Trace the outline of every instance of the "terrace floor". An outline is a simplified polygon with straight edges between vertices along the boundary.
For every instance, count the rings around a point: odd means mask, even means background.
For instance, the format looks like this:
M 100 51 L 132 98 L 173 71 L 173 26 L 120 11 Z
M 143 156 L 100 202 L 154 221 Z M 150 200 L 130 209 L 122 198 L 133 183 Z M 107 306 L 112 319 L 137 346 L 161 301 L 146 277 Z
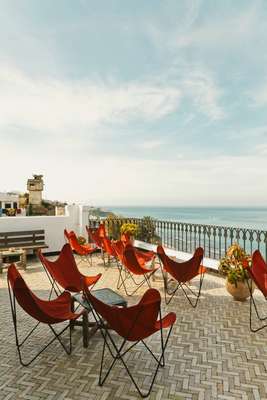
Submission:
M 204 281 L 202 298 L 196 310 L 192 309 L 181 293 L 167 306 L 162 301 L 163 315 L 171 310 L 177 312 L 177 320 L 166 353 L 166 367 L 159 371 L 153 390 L 149 398 L 154 400 L 165 399 L 244 399 L 267 399 L 267 330 L 252 335 L 249 330 L 249 302 L 242 303 L 234 301 L 224 288 L 224 281 L 221 277 L 207 273 Z M 6 282 L 6 271 L 0 277 L 0 399 L 36 399 L 76 400 L 135 399 L 139 398 L 127 375 L 119 362 L 115 366 L 103 387 L 98 387 L 98 375 L 102 344 L 101 334 L 97 333 L 90 341 L 88 349 L 83 349 L 81 328 L 76 327 L 73 336 L 73 351 L 70 357 L 66 355 L 60 345 L 55 342 L 29 367 L 20 366 L 16 350 Z M 138 346 L 127 355 L 139 382 L 147 389 L 151 370 L 155 366 L 147 352 Z M 23 275 L 30 286 L 40 297 L 47 298 L 49 283 L 41 266 L 37 261 L 32 261 Z M 93 267 L 81 266 L 81 271 L 88 274 L 102 272 L 103 276 L 96 287 L 116 287 L 117 269 L 114 265 L 105 271 L 100 257 L 95 256 Z M 51 337 L 48 328 L 43 325 L 37 332 L 27 351 L 30 356 L 31 351 L 35 351 L 39 344 Z M 20 328 L 26 332 L 31 320 L 21 311 L 19 315 Z M 154 350 L 159 350 L 160 338 L 156 335 L 149 340 Z M 130 300 L 129 304 L 137 302 L 145 289 L 140 289 L 137 296 Z M 158 278 L 153 285 L 162 292 L 162 281 Z

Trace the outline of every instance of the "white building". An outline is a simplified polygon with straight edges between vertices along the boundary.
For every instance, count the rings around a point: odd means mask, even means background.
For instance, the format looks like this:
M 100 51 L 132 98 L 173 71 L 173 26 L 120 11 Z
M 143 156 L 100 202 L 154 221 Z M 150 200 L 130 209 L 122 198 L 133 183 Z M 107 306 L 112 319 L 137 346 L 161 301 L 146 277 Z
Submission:
M 19 208 L 19 195 L 18 193 L 8 192 L 6 193 L 0 193 L 0 209 L 4 210 L 10 208 Z

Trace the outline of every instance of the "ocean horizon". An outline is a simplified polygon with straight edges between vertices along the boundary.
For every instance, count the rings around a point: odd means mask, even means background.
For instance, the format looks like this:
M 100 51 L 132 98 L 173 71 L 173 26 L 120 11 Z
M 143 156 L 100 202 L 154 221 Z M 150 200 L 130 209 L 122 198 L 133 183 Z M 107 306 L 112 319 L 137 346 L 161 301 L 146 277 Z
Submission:
M 200 207 L 177 207 L 163 206 L 159 207 L 155 206 L 106 206 L 103 208 L 123 217 L 132 217 L 141 218 L 145 216 L 149 216 L 159 220 L 174 221 L 201 224 L 238 227 L 243 228 L 251 228 L 263 230 L 267 230 L 267 207 L 210 207 L 206 206 Z

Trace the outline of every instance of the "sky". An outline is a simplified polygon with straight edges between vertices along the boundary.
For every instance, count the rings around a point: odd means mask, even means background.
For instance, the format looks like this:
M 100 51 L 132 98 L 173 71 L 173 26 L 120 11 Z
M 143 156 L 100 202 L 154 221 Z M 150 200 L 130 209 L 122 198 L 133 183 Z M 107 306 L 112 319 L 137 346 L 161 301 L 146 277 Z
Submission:
M 43 174 L 45 185 L 44 197 L 53 200 L 84 203 L 97 206 L 105 205 L 218 206 L 267 206 L 267 0 L 156 0 L 150 1 L 132 0 L 0 0 L 0 128 L 1 152 L 0 158 L 1 178 L 0 192 L 12 190 L 26 191 L 26 181 L 33 174 Z

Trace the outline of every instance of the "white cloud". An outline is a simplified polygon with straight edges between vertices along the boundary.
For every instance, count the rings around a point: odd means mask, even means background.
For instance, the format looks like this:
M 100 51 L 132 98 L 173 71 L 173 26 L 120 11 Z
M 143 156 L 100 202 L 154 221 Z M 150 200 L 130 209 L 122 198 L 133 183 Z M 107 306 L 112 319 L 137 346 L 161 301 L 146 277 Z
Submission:
M 13 159 L 17 166 L 9 170 L 8 174 L 3 174 L 1 180 L 2 191 L 12 188 L 25 191 L 27 178 L 33 173 L 43 173 L 45 180 L 45 198 L 82 202 L 98 205 L 112 204 L 139 205 L 171 205 L 175 206 L 184 205 L 212 205 L 216 206 L 223 205 L 241 206 L 250 205 L 266 205 L 267 198 L 266 173 L 266 155 L 231 157 L 218 157 L 212 156 L 207 159 L 203 159 L 149 160 L 132 159 L 121 158 L 106 155 L 100 159 L 92 154 L 87 157 L 77 157 L 69 160 L 59 151 L 54 153 L 39 151 L 38 157 L 33 157 L 30 149 L 21 152 L 19 147 L 6 146 L 1 158 L 3 165 L 9 165 L 11 150 Z
M 176 110 L 179 106 L 181 91 L 176 88 L 144 82 L 123 83 L 111 83 L 83 81 L 74 82 L 49 79 L 34 79 L 13 68 L 0 67 L 0 105 L 1 109 L 0 122 L 0 127 L 11 125 L 24 126 L 36 131 L 66 133 L 65 129 L 73 129 L 78 130 L 82 128 L 90 129 L 105 123 L 125 123 L 132 119 L 156 120 Z
M 164 145 L 164 141 L 162 140 L 148 140 L 150 141 L 146 141 L 139 143 L 139 147 L 146 150 L 152 150 L 160 147 Z
M 226 47 L 228 51 L 234 48 L 238 47 L 239 52 L 243 50 L 247 50 L 246 46 L 239 46 L 252 39 L 251 38 L 265 33 L 266 25 L 264 18 L 261 18 L 262 14 L 262 10 L 258 1 L 245 8 L 239 8 L 238 11 L 228 12 L 227 15 L 223 14 L 224 10 L 224 6 L 221 10 L 222 14 L 220 19 L 216 18 L 216 21 L 212 18 L 205 21 L 205 24 L 191 26 L 191 30 L 183 33 L 179 31 L 173 32 L 169 39 L 169 45 L 184 48 L 182 47 L 197 46 L 202 50 L 207 49 L 216 50 L 222 52 Z M 261 22 L 259 26 L 259 21 Z
M 183 92 L 184 96 L 189 96 L 189 97 L 195 106 L 197 110 L 208 116 L 210 120 L 217 120 L 221 119 L 225 117 L 225 113 L 223 109 L 219 104 L 219 101 L 222 95 L 222 91 L 216 84 L 211 75 L 208 71 L 204 71 L 200 69 L 201 70 L 190 73 L 182 80 L 181 84 L 183 88 Z
M 266 106 L 267 104 L 267 82 L 265 81 L 259 86 L 255 88 L 253 88 L 253 91 L 249 92 L 248 95 L 252 101 L 254 106 Z
M 255 152 L 260 156 L 265 156 L 266 158 L 267 154 L 267 143 L 262 143 L 258 145 L 255 148 Z

